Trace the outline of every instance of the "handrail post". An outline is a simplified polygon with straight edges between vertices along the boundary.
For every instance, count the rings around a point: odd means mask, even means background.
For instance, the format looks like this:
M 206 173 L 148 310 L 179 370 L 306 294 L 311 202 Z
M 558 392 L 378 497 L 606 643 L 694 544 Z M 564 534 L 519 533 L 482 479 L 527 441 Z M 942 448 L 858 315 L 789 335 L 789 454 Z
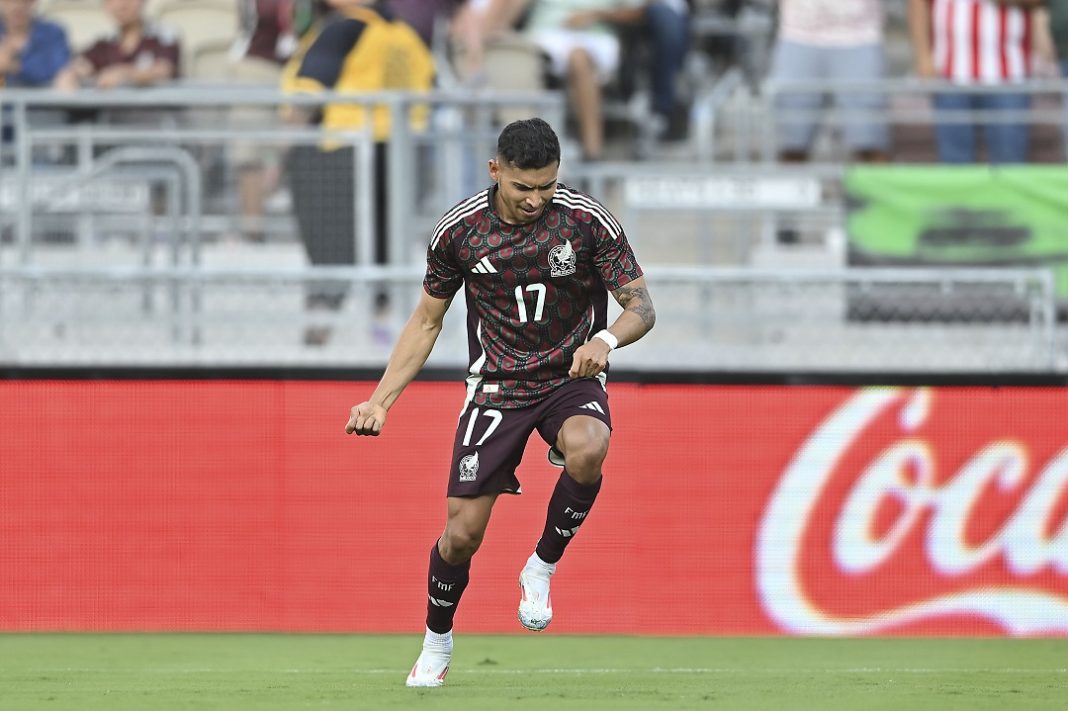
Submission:
M 16 232 L 16 240 L 18 244 L 19 264 L 29 265 L 32 236 L 32 138 L 29 131 L 26 101 L 14 101 L 14 124 L 16 151 L 16 187 L 18 198 Z

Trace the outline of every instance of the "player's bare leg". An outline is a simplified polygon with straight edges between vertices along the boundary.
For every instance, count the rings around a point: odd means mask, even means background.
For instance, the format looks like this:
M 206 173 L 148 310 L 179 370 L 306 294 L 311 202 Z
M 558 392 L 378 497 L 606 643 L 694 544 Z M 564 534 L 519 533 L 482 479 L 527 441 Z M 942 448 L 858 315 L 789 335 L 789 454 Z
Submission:
M 545 527 L 535 550 L 520 573 L 519 581 L 521 592 L 518 614 L 519 621 L 528 630 L 541 631 L 549 625 L 553 615 L 549 590 L 549 582 L 564 551 L 587 517 L 599 492 L 602 479 L 602 464 L 607 454 L 610 435 L 609 427 L 596 418 L 585 416 L 573 416 L 566 420 L 558 435 L 555 449 L 563 455 L 565 467 L 548 504 Z
M 469 579 L 470 560 L 481 544 L 497 494 L 471 498 L 448 497 L 448 516 L 445 530 L 431 550 L 428 577 L 428 599 L 426 629 L 423 648 L 406 681 L 406 685 L 412 687 L 434 687 L 442 685 L 449 669 L 453 648 L 452 630 L 454 617 L 458 604 Z

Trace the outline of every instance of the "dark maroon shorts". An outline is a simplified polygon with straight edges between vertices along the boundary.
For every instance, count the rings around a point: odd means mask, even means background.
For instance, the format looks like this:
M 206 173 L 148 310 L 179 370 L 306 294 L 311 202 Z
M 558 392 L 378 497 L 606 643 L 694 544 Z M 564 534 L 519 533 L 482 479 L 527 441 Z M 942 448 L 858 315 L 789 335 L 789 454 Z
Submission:
M 535 429 L 549 446 L 555 445 L 558 433 L 565 420 L 576 415 L 592 416 L 602 421 L 611 429 L 611 420 L 606 391 L 598 379 L 585 378 L 570 382 L 559 388 L 544 400 L 532 406 L 512 409 L 497 409 L 468 404 L 460 417 L 454 444 L 448 489 L 448 496 L 473 496 L 492 493 L 521 493 L 520 483 L 515 475 L 530 436 Z

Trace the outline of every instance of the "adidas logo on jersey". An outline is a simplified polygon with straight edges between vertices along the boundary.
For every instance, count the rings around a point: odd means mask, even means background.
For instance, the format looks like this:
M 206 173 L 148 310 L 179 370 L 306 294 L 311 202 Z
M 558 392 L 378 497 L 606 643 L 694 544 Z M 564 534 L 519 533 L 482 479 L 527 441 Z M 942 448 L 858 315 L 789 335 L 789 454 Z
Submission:
M 602 414 L 606 413 L 597 401 L 592 401 L 582 406 L 581 405 L 581 409 L 588 409 L 596 411 Z
M 488 256 L 483 256 L 473 268 L 474 272 L 483 274 L 498 273 L 498 271 L 491 263 Z

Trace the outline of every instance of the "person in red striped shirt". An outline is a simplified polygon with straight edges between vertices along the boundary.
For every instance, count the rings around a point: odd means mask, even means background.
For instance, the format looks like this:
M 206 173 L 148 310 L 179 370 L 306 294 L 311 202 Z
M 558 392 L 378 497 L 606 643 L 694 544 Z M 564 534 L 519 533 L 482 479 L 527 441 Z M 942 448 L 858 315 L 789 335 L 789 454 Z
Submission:
M 972 163 L 978 160 L 979 133 L 983 138 L 988 162 L 996 164 L 1027 162 L 1031 130 L 1025 113 L 1030 109 L 1030 94 L 1012 89 L 1031 77 L 1033 67 L 1035 12 L 1045 0 L 909 0 L 908 16 L 917 74 L 922 78 L 944 80 L 961 90 L 934 93 L 933 100 L 937 120 L 935 131 L 939 157 L 945 163 Z M 960 116 L 960 112 L 981 112 L 977 120 Z M 1007 112 L 999 117 L 996 112 Z

